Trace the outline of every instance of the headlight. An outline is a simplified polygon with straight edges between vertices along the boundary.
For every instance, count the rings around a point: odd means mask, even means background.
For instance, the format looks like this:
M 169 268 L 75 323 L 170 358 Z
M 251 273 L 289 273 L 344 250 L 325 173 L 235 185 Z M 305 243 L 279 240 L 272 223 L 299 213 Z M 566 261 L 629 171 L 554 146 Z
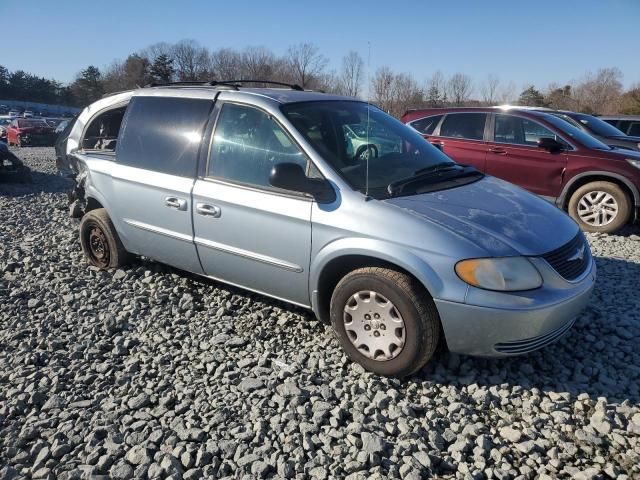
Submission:
M 640 169 L 640 160 L 636 159 L 626 159 L 631 165 L 639 169 Z M 638 144 L 639 146 L 640 149 L 640 144 Z
M 489 290 L 502 291 L 515 291 L 536 289 L 542 285 L 542 278 L 537 270 L 528 259 L 521 257 L 505 257 L 501 258 L 470 259 L 458 262 L 455 267 L 456 274 L 465 282 L 473 286 Z

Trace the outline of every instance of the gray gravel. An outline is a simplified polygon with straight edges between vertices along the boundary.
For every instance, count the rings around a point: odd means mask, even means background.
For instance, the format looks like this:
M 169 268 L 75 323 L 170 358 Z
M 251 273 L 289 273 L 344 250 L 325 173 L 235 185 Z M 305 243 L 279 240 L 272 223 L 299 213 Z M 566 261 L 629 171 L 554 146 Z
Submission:
M 114 478 L 334 478 L 369 479 L 397 477 L 415 479 L 433 475 L 443 478 L 640 478 L 640 230 L 635 226 L 620 236 L 589 236 L 599 269 L 598 285 L 592 301 L 567 337 L 539 352 L 507 360 L 474 359 L 440 352 L 422 373 L 403 382 L 373 376 L 345 359 L 328 326 L 302 310 L 143 260 L 117 272 L 102 272 L 86 267 L 77 239 L 77 225 L 66 215 L 65 181 L 55 176 L 53 149 L 28 147 L 17 152 L 36 172 L 33 186 L 0 186 L 0 478 L 90 478 L 99 474 Z

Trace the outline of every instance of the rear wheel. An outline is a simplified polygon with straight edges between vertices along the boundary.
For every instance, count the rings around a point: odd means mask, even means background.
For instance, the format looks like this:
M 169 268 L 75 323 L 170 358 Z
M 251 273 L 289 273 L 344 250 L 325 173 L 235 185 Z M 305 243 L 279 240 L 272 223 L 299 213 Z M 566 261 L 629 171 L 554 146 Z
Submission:
M 347 355 L 366 369 L 382 375 L 402 377 L 410 375 L 423 367 L 433 354 L 438 344 L 440 327 L 438 314 L 432 299 L 421 285 L 413 278 L 401 272 L 377 267 L 369 267 L 352 271 L 340 281 L 333 292 L 330 309 L 332 326 Z
M 604 181 L 596 181 L 584 185 L 576 190 L 571 197 L 568 206 L 568 212 L 584 231 L 593 232 L 611 233 L 616 231 L 628 222 L 631 212 L 631 200 L 621 187 L 615 183 Z
M 80 238 L 83 251 L 89 263 L 101 269 L 118 268 L 124 265 L 128 260 L 128 254 L 121 242 L 117 233 L 105 209 L 102 208 L 91 211 L 84 215 L 80 224 Z

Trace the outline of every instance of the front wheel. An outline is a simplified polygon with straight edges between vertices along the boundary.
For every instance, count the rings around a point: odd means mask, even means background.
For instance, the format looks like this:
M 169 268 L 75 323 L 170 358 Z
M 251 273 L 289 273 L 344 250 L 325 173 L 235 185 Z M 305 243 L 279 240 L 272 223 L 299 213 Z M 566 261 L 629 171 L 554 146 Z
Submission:
M 631 212 L 631 201 L 621 187 L 614 183 L 603 181 L 596 181 L 584 185 L 576 190 L 571 197 L 568 206 L 568 212 L 584 231 L 593 232 L 612 233 L 624 226 L 628 222 Z
M 101 269 L 118 268 L 126 264 L 128 258 L 128 254 L 121 242 L 112 222 L 104 208 L 99 208 L 86 213 L 83 217 L 80 224 L 80 239 L 83 252 L 89 263 Z
M 332 296 L 330 309 L 331 323 L 337 337 L 349 358 L 371 371 L 386 376 L 404 377 L 414 373 L 424 366 L 433 354 L 438 343 L 440 328 L 439 318 L 434 302 L 419 282 L 406 274 L 390 269 L 375 267 L 368 267 L 355 270 L 344 277 L 337 285 Z

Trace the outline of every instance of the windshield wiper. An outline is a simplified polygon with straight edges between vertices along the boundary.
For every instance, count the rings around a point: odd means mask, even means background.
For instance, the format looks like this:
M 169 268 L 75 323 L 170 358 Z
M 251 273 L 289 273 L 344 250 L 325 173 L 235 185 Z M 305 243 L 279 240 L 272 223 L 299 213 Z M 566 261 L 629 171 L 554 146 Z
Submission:
M 437 180 L 450 180 L 455 177 L 475 175 L 484 175 L 472 167 L 459 165 L 451 162 L 446 162 L 421 169 L 415 172 L 414 176 L 409 177 L 390 183 L 387 187 L 387 191 L 391 197 L 400 193 L 409 185 L 429 180 L 435 177 L 442 177 Z
M 447 161 L 448 162 L 442 162 L 426 167 L 419 169 L 414 172 L 414 176 L 419 175 L 426 173 L 452 169 L 458 166 L 456 163 Z

